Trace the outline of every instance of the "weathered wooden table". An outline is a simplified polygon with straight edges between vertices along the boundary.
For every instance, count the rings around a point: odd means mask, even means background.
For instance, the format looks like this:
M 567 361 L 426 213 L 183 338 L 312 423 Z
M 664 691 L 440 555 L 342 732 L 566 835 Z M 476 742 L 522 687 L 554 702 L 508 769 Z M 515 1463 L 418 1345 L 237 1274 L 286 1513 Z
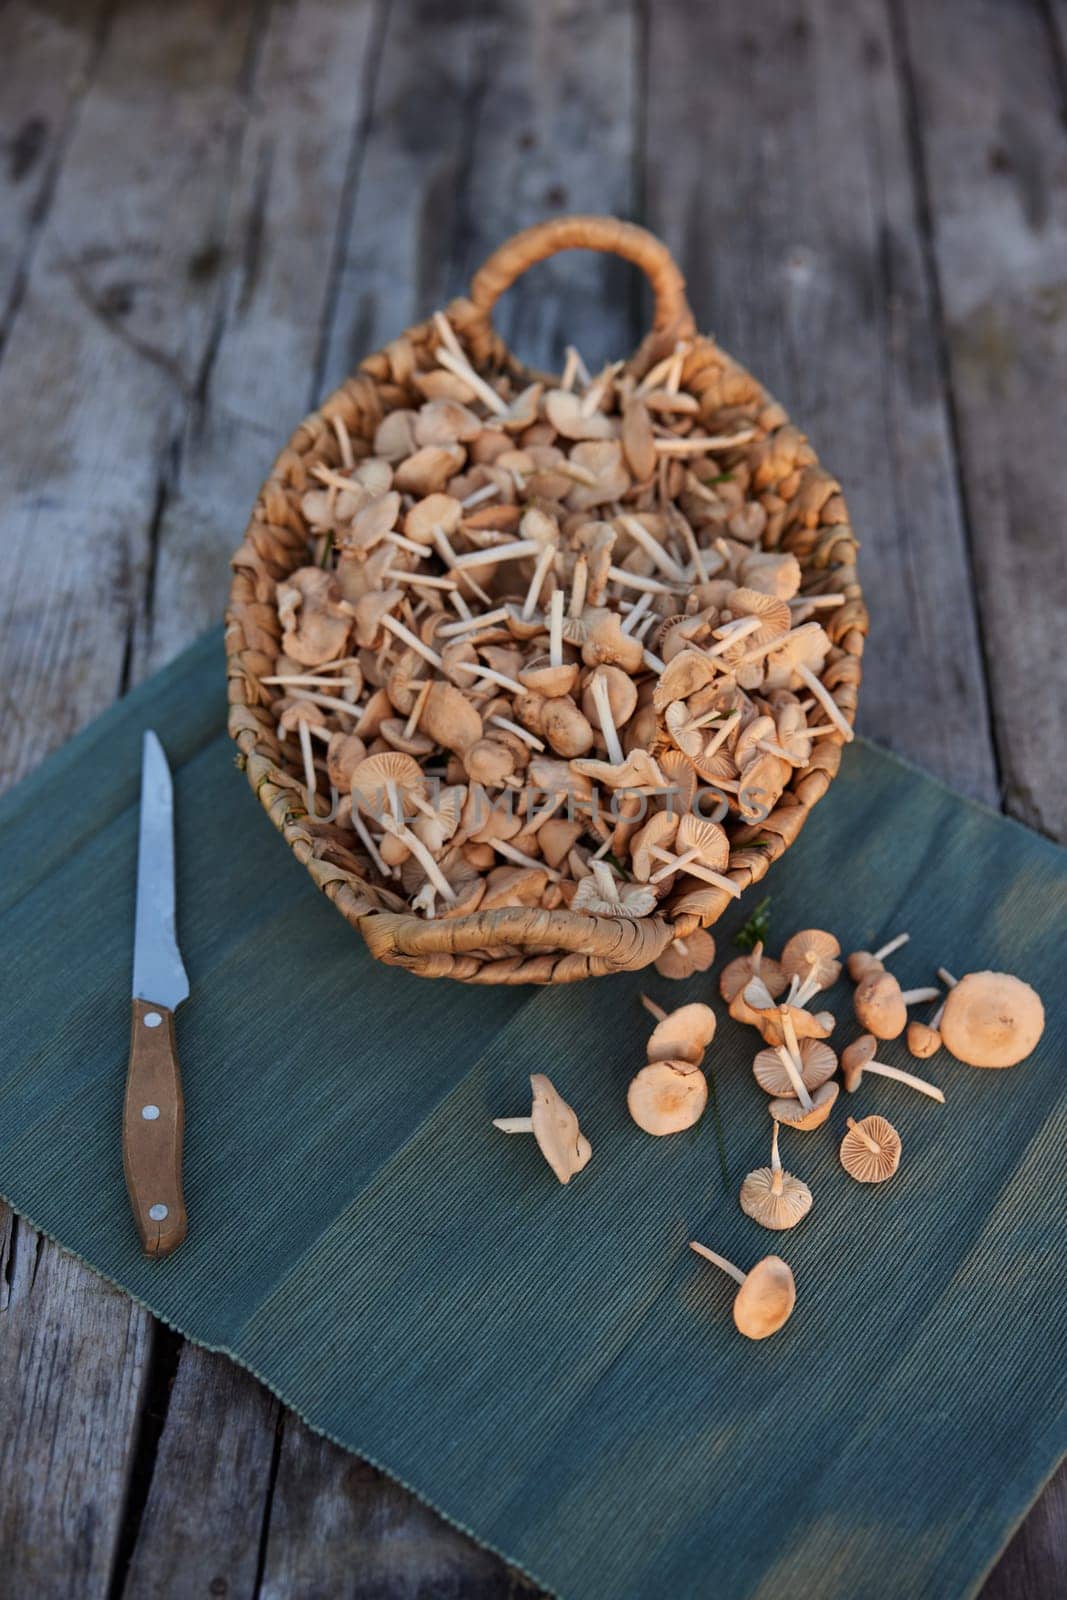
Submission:
M 681 256 L 698 318 L 778 393 L 843 480 L 859 535 L 873 618 L 860 727 L 949 781 L 1053 835 L 1067 831 L 1063 741 L 1067 496 L 1067 2 L 1058 0 L 373 0 L 9 0 L 5 6 L 0 189 L 0 458 L 3 474 L 2 776 L 8 783 L 220 617 L 228 560 L 266 466 L 294 423 L 362 355 L 459 290 L 486 252 L 516 227 L 561 210 L 606 210 L 648 221 Z M 0 1229 L 0 1588 L 14 1600 L 115 1596 L 504 1596 L 523 1587 L 502 1567 L 357 1461 L 313 1435 L 242 1371 L 187 1344 L 7 1213 Z M 573 337 L 590 361 L 633 348 L 643 305 L 626 268 L 583 255 L 541 267 L 507 298 L 503 326 L 519 352 L 545 365 Z M 1067 1475 L 1060 1473 L 991 1577 L 985 1596 L 1046 1597 L 1067 1592 Z

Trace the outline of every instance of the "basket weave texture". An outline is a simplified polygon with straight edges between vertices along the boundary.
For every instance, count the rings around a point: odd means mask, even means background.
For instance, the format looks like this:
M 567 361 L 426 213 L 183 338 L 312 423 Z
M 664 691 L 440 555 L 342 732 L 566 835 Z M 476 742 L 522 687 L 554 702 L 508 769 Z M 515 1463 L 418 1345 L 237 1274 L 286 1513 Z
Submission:
M 411 328 L 363 363 L 295 432 L 277 458 L 257 498 L 242 544 L 234 555 L 226 634 L 230 730 L 252 788 L 292 851 L 377 958 L 418 973 L 480 983 L 562 983 L 646 966 L 699 926 L 713 923 L 732 901 L 724 889 L 703 895 L 700 912 L 661 910 L 635 920 L 521 906 L 429 920 L 408 911 L 374 881 L 369 862 L 360 870 L 359 852 L 337 851 L 331 832 L 307 811 L 302 771 L 279 744 L 272 704 L 278 691 L 266 684 L 281 648 L 281 629 L 274 601 L 276 585 L 308 560 L 308 529 L 300 505 L 315 466 L 340 467 L 340 447 L 333 419 L 340 419 L 353 441 L 369 443 L 388 412 L 422 403 L 411 374 L 432 366 L 440 335 L 433 319 Z M 850 724 L 854 720 L 868 618 L 855 570 L 856 544 L 838 482 L 821 465 L 807 440 L 750 374 L 707 337 L 697 334 L 679 268 L 661 242 L 640 227 L 608 218 L 574 216 L 539 225 L 515 236 L 493 254 L 472 280 L 469 297 L 452 301 L 445 313 L 466 353 L 480 374 L 507 372 L 523 383 L 542 376 L 523 368 L 491 326 L 491 312 L 497 298 L 528 266 L 562 249 L 583 248 L 616 253 L 640 267 L 651 281 L 655 305 L 653 328 L 626 366 L 638 379 L 682 341 L 688 342 L 681 387 L 699 401 L 699 421 L 711 434 L 751 426 L 755 437 L 737 448 L 726 464 L 743 463 L 768 515 L 762 547 L 793 553 L 803 571 L 803 593 L 843 593 L 845 602 L 820 617 L 832 644 L 820 680 Z M 839 768 L 840 735 L 816 739 L 808 765 L 798 768 L 771 814 L 754 826 L 731 822 L 728 876 L 745 891 L 793 842 Z

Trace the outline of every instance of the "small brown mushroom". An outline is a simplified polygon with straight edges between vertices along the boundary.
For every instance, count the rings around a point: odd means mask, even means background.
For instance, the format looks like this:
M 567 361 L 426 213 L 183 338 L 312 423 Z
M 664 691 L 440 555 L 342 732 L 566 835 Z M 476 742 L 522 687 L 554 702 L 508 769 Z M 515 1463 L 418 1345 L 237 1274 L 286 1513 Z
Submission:
M 541 1152 L 562 1185 L 566 1183 L 589 1162 L 592 1153 L 590 1143 L 581 1132 L 576 1114 L 554 1087 L 548 1077 L 542 1074 L 532 1074 L 530 1080 L 533 1097 L 530 1117 L 494 1119 L 493 1125 L 506 1133 L 533 1133 Z
M 902 933 L 887 942 L 875 952 L 857 951 L 850 954 L 847 959 L 847 968 L 849 976 L 854 982 L 859 982 L 870 970 L 879 970 L 885 959 L 896 950 L 908 942 L 911 934 Z
M 873 1060 L 878 1041 L 868 1033 L 862 1035 L 844 1049 L 841 1056 L 842 1075 L 846 1091 L 852 1093 L 858 1088 L 864 1075 L 870 1073 L 900 1082 L 943 1104 L 946 1098 L 940 1088 L 902 1069 Z
M 696 928 L 684 937 L 673 940 L 655 962 L 656 971 L 662 976 L 669 979 L 685 979 L 698 972 L 706 972 L 715 960 L 715 940 L 706 929 Z
M 784 1260 L 774 1255 L 762 1258 L 747 1275 L 723 1257 L 697 1241 L 690 1241 L 690 1248 L 733 1278 L 740 1286 L 733 1305 L 733 1318 L 738 1331 L 752 1340 L 760 1340 L 775 1334 L 789 1318 L 795 1306 L 796 1292 L 792 1271 Z
M 759 1168 L 749 1172 L 742 1184 L 739 1197 L 741 1209 L 763 1227 L 777 1231 L 790 1229 L 798 1224 L 811 1209 L 813 1198 L 809 1187 L 801 1180 L 783 1170 L 778 1150 L 779 1124 L 775 1121 L 773 1129 L 770 1167 Z
M 306 666 L 322 665 L 343 655 L 352 625 L 352 614 L 344 607 L 340 585 L 336 576 L 318 567 L 303 567 L 292 573 L 277 589 L 277 611 L 283 628 L 282 647 L 289 659 Z
M 634 919 L 649 915 L 657 905 L 655 892 L 637 883 L 620 883 L 605 862 L 593 860 L 590 874 L 582 878 L 571 902 L 571 909 L 597 915 Z
M 853 1002 L 856 1018 L 865 1030 L 883 1040 L 896 1038 L 903 1032 L 907 1022 L 907 1005 L 938 998 L 940 992 L 937 988 L 924 987 L 903 991 L 896 978 L 880 965 L 868 969 L 856 987 Z
M 659 1020 L 649 1039 L 646 1050 L 649 1062 L 680 1059 L 699 1065 L 716 1032 L 716 1019 L 713 1011 L 707 1005 L 697 1002 L 684 1005 L 668 1013 L 647 996 L 641 995 L 642 1005 Z
M 792 984 L 790 1002 L 797 1006 L 805 1006 L 815 994 L 832 986 L 840 975 L 841 965 L 837 958 L 840 954 L 840 944 L 833 934 L 817 929 L 809 929 L 795 934 L 787 941 L 780 958 L 782 967 Z
M 842 1141 L 839 1154 L 842 1166 L 857 1181 L 863 1183 L 880 1183 L 893 1176 L 899 1165 L 902 1147 L 900 1137 L 895 1128 L 884 1117 L 873 1115 L 858 1121 L 848 1117 L 848 1131 Z
M 769 1111 L 775 1121 L 787 1124 L 798 1131 L 810 1131 L 825 1123 L 838 1096 L 838 1084 L 832 1080 L 820 1086 L 811 1097 L 811 1108 L 806 1110 L 798 1099 L 784 1098 L 773 1100 L 769 1103 Z
M 941 1022 L 941 1033 L 944 1045 L 958 1060 L 975 1067 L 1002 1068 L 1013 1066 L 1029 1055 L 1036 1046 L 1044 1029 L 1045 1017 L 1041 999 L 1033 988 L 1017 977 L 1003 972 L 983 971 L 967 974 L 953 987 L 946 1001 Z
M 630 1114 L 637 1125 L 648 1133 L 657 1136 L 669 1135 L 693 1126 L 703 1114 L 708 1098 L 707 1080 L 698 1066 L 684 1059 L 662 1059 L 650 1062 L 635 1075 L 628 1088 L 627 1103 Z

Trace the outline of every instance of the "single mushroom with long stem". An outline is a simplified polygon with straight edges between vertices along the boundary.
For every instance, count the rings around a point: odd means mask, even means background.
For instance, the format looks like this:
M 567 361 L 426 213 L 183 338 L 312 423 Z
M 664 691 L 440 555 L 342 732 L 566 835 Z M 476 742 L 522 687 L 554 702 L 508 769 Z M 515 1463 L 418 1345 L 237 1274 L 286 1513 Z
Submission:
M 680 1059 L 699 1065 L 716 1032 L 716 1018 L 710 1007 L 700 1002 L 689 1003 L 668 1012 L 642 993 L 641 1001 L 646 1010 L 658 1021 L 649 1039 L 646 1049 L 648 1061 Z
M 803 1181 L 783 1169 L 779 1153 L 779 1123 L 775 1120 L 773 1127 L 770 1166 L 756 1169 L 748 1173 L 742 1184 L 739 1197 L 741 1209 L 763 1227 L 777 1231 L 792 1229 L 810 1212 L 813 1201 L 811 1190 Z
M 940 990 L 932 987 L 920 987 L 904 991 L 894 976 L 879 965 L 868 970 L 857 985 L 853 999 L 853 1005 L 856 1018 L 865 1030 L 883 1040 L 897 1038 L 904 1030 L 907 1023 L 907 1009 L 909 1005 L 939 998 Z
M 841 1056 L 842 1077 L 846 1091 L 852 1093 L 858 1088 L 865 1074 L 869 1073 L 902 1083 L 942 1104 L 946 1101 L 944 1094 L 939 1087 L 902 1069 L 873 1059 L 878 1044 L 874 1036 L 868 1033 L 862 1035 L 844 1049 Z
M 881 1183 L 893 1176 L 899 1165 L 902 1147 L 900 1137 L 893 1125 L 881 1116 L 873 1115 L 860 1120 L 848 1118 L 848 1131 L 842 1141 L 839 1153 L 842 1166 L 857 1181 L 863 1183 Z
M 532 1095 L 532 1106 L 530 1116 L 493 1119 L 493 1126 L 508 1134 L 533 1133 L 542 1154 L 561 1184 L 565 1184 L 590 1161 L 592 1151 L 588 1139 L 582 1134 L 576 1114 L 554 1087 L 549 1078 L 542 1074 L 532 1074 L 530 1080 Z
M 632 1079 L 627 1092 L 627 1106 L 633 1121 L 644 1131 L 655 1136 L 663 1136 L 682 1131 L 694 1125 L 704 1113 L 708 1097 L 708 1083 L 699 1066 L 684 1058 L 651 1060 Z
M 725 1258 L 698 1241 L 690 1241 L 690 1248 L 734 1279 L 740 1285 L 733 1304 L 733 1318 L 738 1331 L 751 1340 L 761 1340 L 779 1331 L 789 1318 L 795 1306 L 796 1292 L 794 1277 L 787 1263 L 778 1256 L 772 1255 L 761 1259 L 747 1274 Z

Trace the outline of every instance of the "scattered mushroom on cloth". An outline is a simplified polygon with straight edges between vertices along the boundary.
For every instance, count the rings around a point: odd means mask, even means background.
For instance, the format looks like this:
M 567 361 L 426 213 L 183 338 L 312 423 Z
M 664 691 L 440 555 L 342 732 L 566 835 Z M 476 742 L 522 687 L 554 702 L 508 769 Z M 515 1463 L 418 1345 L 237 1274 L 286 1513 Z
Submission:
M 282 629 L 280 650 L 262 681 L 322 858 L 357 874 L 377 907 L 438 919 L 509 907 L 544 908 L 638 922 L 661 909 L 692 930 L 660 955 L 661 972 L 682 977 L 709 967 L 715 946 L 703 928 L 741 888 L 728 869 L 766 846 L 758 830 L 798 774 L 830 765 L 826 751 L 854 734 L 821 675 L 837 671 L 829 619 L 850 601 L 815 575 L 804 593 L 797 555 L 778 547 L 776 484 L 790 463 L 756 460 L 747 449 L 759 432 L 745 411 L 709 434 L 684 383 L 691 346 L 685 341 L 638 379 L 619 362 L 592 376 L 572 349 L 560 380 L 528 382 L 476 372 L 446 315 L 436 315 L 436 343 L 421 347 L 399 408 L 385 412 L 372 438 L 353 438 L 335 416 L 339 464 L 316 464 L 300 501 L 308 562 L 278 581 L 270 597 Z M 818 982 L 822 953 L 797 970 L 801 986 Z M 692 809 L 698 787 L 718 806 L 718 821 Z

